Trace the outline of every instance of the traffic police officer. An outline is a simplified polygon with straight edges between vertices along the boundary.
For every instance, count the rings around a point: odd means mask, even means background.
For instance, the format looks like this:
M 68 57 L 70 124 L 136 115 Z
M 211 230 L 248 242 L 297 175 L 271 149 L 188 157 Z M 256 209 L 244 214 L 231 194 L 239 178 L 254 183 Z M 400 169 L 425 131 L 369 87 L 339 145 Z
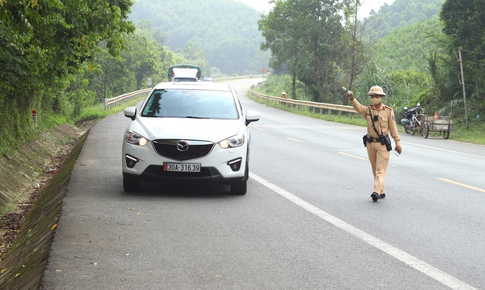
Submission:
M 382 98 L 386 95 L 380 86 L 372 86 L 368 94 L 371 98 L 372 106 L 365 106 L 361 104 L 355 99 L 352 91 L 347 91 L 349 99 L 354 109 L 366 119 L 367 123 L 367 137 L 364 137 L 364 143 L 367 149 L 368 155 L 371 165 L 374 178 L 374 189 L 371 195 L 372 200 L 375 202 L 380 198 L 385 198 L 385 192 L 384 183 L 387 171 L 389 160 L 389 152 L 386 146 L 382 141 L 385 136 L 391 135 L 395 143 L 395 150 L 401 155 L 402 149 L 394 115 L 393 109 L 382 104 Z

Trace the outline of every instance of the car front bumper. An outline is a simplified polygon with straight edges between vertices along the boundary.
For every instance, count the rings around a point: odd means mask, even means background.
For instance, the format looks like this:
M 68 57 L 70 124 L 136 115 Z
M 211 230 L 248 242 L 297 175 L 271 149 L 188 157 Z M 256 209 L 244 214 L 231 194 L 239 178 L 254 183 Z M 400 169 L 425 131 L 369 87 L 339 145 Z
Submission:
M 246 178 L 245 171 L 247 161 L 248 149 L 247 144 L 236 148 L 222 149 L 216 144 L 206 156 L 183 161 L 172 159 L 159 155 L 154 149 L 151 143 L 142 147 L 123 142 L 123 154 L 122 158 L 123 176 L 132 180 L 145 181 L 183 181 L 206 182 L 212 182 L 226 184 L 235 184 L 241 182 Z M 200 172 L 173 172 L 164 170 L 164 162 L 187 164 L 200 164 Z

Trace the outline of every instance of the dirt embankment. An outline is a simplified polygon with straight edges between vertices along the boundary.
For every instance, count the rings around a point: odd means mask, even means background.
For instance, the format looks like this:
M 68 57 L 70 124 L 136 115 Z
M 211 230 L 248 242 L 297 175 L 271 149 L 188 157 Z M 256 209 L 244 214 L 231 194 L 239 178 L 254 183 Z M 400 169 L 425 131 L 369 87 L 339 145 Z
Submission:
M 51 240 L 55 230 L 62 206 L 62 200 L 65 194 L 71 171 L 86 139 L 88 130 L 96 122 L 89 122 L 79 127 L 67 124 L 60 126 L 49 132 L 42 133 L 38 139 L 24 146 L 13 154 L 0 156 L 0 289 L 36 289 L 41 279 L 48 255 Z

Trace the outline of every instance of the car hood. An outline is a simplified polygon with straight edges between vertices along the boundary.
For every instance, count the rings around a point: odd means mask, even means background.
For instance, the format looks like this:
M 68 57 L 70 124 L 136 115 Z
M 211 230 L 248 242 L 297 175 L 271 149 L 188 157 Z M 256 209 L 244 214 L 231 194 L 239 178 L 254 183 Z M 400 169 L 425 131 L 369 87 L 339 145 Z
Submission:
M 163 139 L 176 139 L 197 140 L 201 140 L 214 142 L 218 142 L 229 137 L 236 135 L 244 124 L 239 120 L 198 119 L 186 118 L 143 118 L 142 120 L 137 119 L 131 124 L 129 128 L 150 140 Z

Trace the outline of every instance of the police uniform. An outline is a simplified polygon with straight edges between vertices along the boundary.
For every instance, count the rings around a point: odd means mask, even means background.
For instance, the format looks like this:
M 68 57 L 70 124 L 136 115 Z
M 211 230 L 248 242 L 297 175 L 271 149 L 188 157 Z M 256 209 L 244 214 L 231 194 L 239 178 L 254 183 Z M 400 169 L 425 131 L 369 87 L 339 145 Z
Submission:
M 385 198 L 385 190 L 384 183 L 387 171 L 389 160 L 389 152 L 384 144 L 382 144 L 376 131 L 381 135 L 387 136 L 390 134 L 394 141 L 396 146 L 401 146 L 393 109 L 382 104 L 379 109 L 373 105 L 369 106 L 365 106 L 359 103 L 357 99 L 353 98 L 350 102 L 355 110 L 365 118 L 367 123 L 367 133 L 371 138 L 366 145 L 368 155 L 371 165 L 374 178 L 374 191 L 372 197 L 375 202 L 379 198 Z M 376 198 L 373 196 L 376 192 L 380 196 Z M 372 120 L 374 120 L 375 130 L 372 122 Z

